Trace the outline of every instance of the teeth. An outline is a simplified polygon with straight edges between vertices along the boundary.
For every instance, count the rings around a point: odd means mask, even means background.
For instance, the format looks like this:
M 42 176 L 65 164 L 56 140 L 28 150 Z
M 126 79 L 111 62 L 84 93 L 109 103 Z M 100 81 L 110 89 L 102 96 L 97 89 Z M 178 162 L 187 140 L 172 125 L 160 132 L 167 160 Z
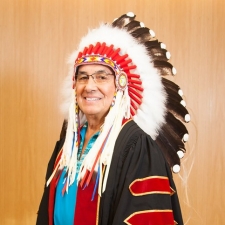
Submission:
M 92 101 L 99 100 L 99 98 L 86 98 L 87 101 Z

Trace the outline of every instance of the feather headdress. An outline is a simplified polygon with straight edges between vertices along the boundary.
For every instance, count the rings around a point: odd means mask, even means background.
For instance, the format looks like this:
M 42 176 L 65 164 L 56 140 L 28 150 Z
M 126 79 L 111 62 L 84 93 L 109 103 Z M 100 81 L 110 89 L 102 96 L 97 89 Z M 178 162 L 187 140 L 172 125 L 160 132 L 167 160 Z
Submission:
M 70 67 L 70 71 L 69 76 L 74 78 L 77 67 L 81 65 L 97 63 L 111 67 L 114 71 L 116 76 L 116 85 L 117 91 L 115 99 L 107 116 L 101 133 L 90 151 L 83 162 L 79 175 L 79 179 L 86 179 L 87 170 L 90 178 L 93 170 L 99 171 L 99 185 L 100 183 L 99 193 L 104 190 L 108 175 L 108 171 L 105 172 L 104 179 L 99 169 L 103 165 L 107 165 L 107 170 L 109 170 L 115 141 L 120 131 L 122 124 L 123 118 L 131 118 L 148 134 L 156 141 L 161 148 L 164 154 L 166 159 L 174 172 L 179 172 L 180 168 L 180 158 L 182 158 L 185 152 L 185 143 L 188 139 L 188 132 L 184 123 L 190 121 L 190 116 L 185 106 L 185 102 L 182 98 L 182 92 L 178 85 L 177 85 L 166 77 L 175 75 L 176 70 L 168 61 L 170 57 L 170 53 L 166 50 L 165 45 L 156 39 L 154 31 L 146 27 L 143 23 L 136 20 L 134 13 L 127 13 L 117 19 L 111 24 L 102 24 L 97 28 L 89 31 L 87 35 L 83 37 L 77 49 L 71 56 L 69 61 Z M 60 160 L 57 168 L 61 168 L 66 167 L 68 170 L 69 184 L 73 183 L 76 170 L 77 144 L 79 126 L 86 121 L 85 116 L 79 110 L 76 101 L 76 91 L 71 92 L 71 88 L 65 88 L 65 92 L 68 97 L 68 99 L 63 106 L 63 110 L 67 112 L 69 109 L 68 125 L 66 133 L 66 140 L 63 148 L 62 159 Z

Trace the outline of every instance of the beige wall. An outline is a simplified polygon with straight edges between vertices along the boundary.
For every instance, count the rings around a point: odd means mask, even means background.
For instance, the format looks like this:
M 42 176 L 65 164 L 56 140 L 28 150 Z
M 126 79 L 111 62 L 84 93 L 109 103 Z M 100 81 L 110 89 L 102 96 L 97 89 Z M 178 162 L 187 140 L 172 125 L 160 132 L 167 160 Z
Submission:
M 221 0 L 145 0 L 141 1 L 127 0 L 116 0 L 112 1 L 98 0 L 81 1 L 75 0 L 1 0 L 0 5 L 0 150 L 0 224 L 7 225 L 29 225 L 35 223 L 36 213 L 43 189 L 46 166 L 55 143 L 58 138 L 63 118 L 58 109 L 60 84 L 67 72 L 66 59 L 70 52 L 75 48 L 80 37 L 86 33 L 88 27 L 98 26 L 99 21 L 111 21 L 116 17 L 129 11 L 135 12 L 137 19 L 143 21 L 146 25 L 154 30 L 159 40 L 164 42 L 172 55 L 171 61 L 178 71 L 175 81 L 179 83 L 185 94 L 185 99 L 192 116 L 192 121 L 188 126 L 190 130 L 190 140 L 184 162 L 186 170 L 195 159 L 188 181 L 187 191 L 182 185 L 179 177 L 175 176 L 178 188 L 185 221 L 190 225 L 201 224 L 225 224 L 224 212 L 225 208 L 224 181 L 225 165 L 224 167 L 225 150 L 222 140 L 225 126 L 223 122 L 225 116 L 223 87 L 225 79 L 225 43 L 224 39 L 225 31 L 225 2 Z M 181 176 L 185 176 L 183 168 Z

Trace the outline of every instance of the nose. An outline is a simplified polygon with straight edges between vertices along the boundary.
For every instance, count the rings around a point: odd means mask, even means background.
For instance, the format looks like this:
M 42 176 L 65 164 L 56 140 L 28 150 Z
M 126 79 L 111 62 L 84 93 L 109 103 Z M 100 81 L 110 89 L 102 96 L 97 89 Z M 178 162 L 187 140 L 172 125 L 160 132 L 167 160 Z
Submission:
M 89 92 L 93 91 L 97 89 L 96 83 L 91 75 L 90 77 L 89 75 L 89 78 L 85 86 L 85 90 L 88 92 Z

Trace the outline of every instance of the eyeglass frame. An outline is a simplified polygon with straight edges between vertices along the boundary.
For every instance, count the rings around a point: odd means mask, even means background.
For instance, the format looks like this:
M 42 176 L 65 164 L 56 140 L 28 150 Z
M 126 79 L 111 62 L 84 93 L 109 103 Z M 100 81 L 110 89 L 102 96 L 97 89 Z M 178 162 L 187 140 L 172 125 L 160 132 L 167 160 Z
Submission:
M 99 71 L 95 71 L 92 75 L 91 73 L 90 75 L 86 73 L 86 72 L 79 74 L 79 70 L 77 74 L 75 74 L 75 81 L 76 79 L 77 83 L 82 84 L 87 84 L 89 80 L 89 77 L 91 76 L 95 83 L 99 84 L 104 83 L 105 83 L 109 80 L 106 80 L 102 82 L 100 82 L 96 81 L 96 77 L 95 75 L 99 72 L 104 72 L 107 77 L 109 76 L 107 75 L 111 75 L 115 76 L 115 74 L 111 73 L 107 73 L 106 71 L 102 70 L 97 70 Z M 78 80 L 79 79 L 77 79 L 79 75 L 82 75 L 88 77 L 88 79 L 83 82 Z

